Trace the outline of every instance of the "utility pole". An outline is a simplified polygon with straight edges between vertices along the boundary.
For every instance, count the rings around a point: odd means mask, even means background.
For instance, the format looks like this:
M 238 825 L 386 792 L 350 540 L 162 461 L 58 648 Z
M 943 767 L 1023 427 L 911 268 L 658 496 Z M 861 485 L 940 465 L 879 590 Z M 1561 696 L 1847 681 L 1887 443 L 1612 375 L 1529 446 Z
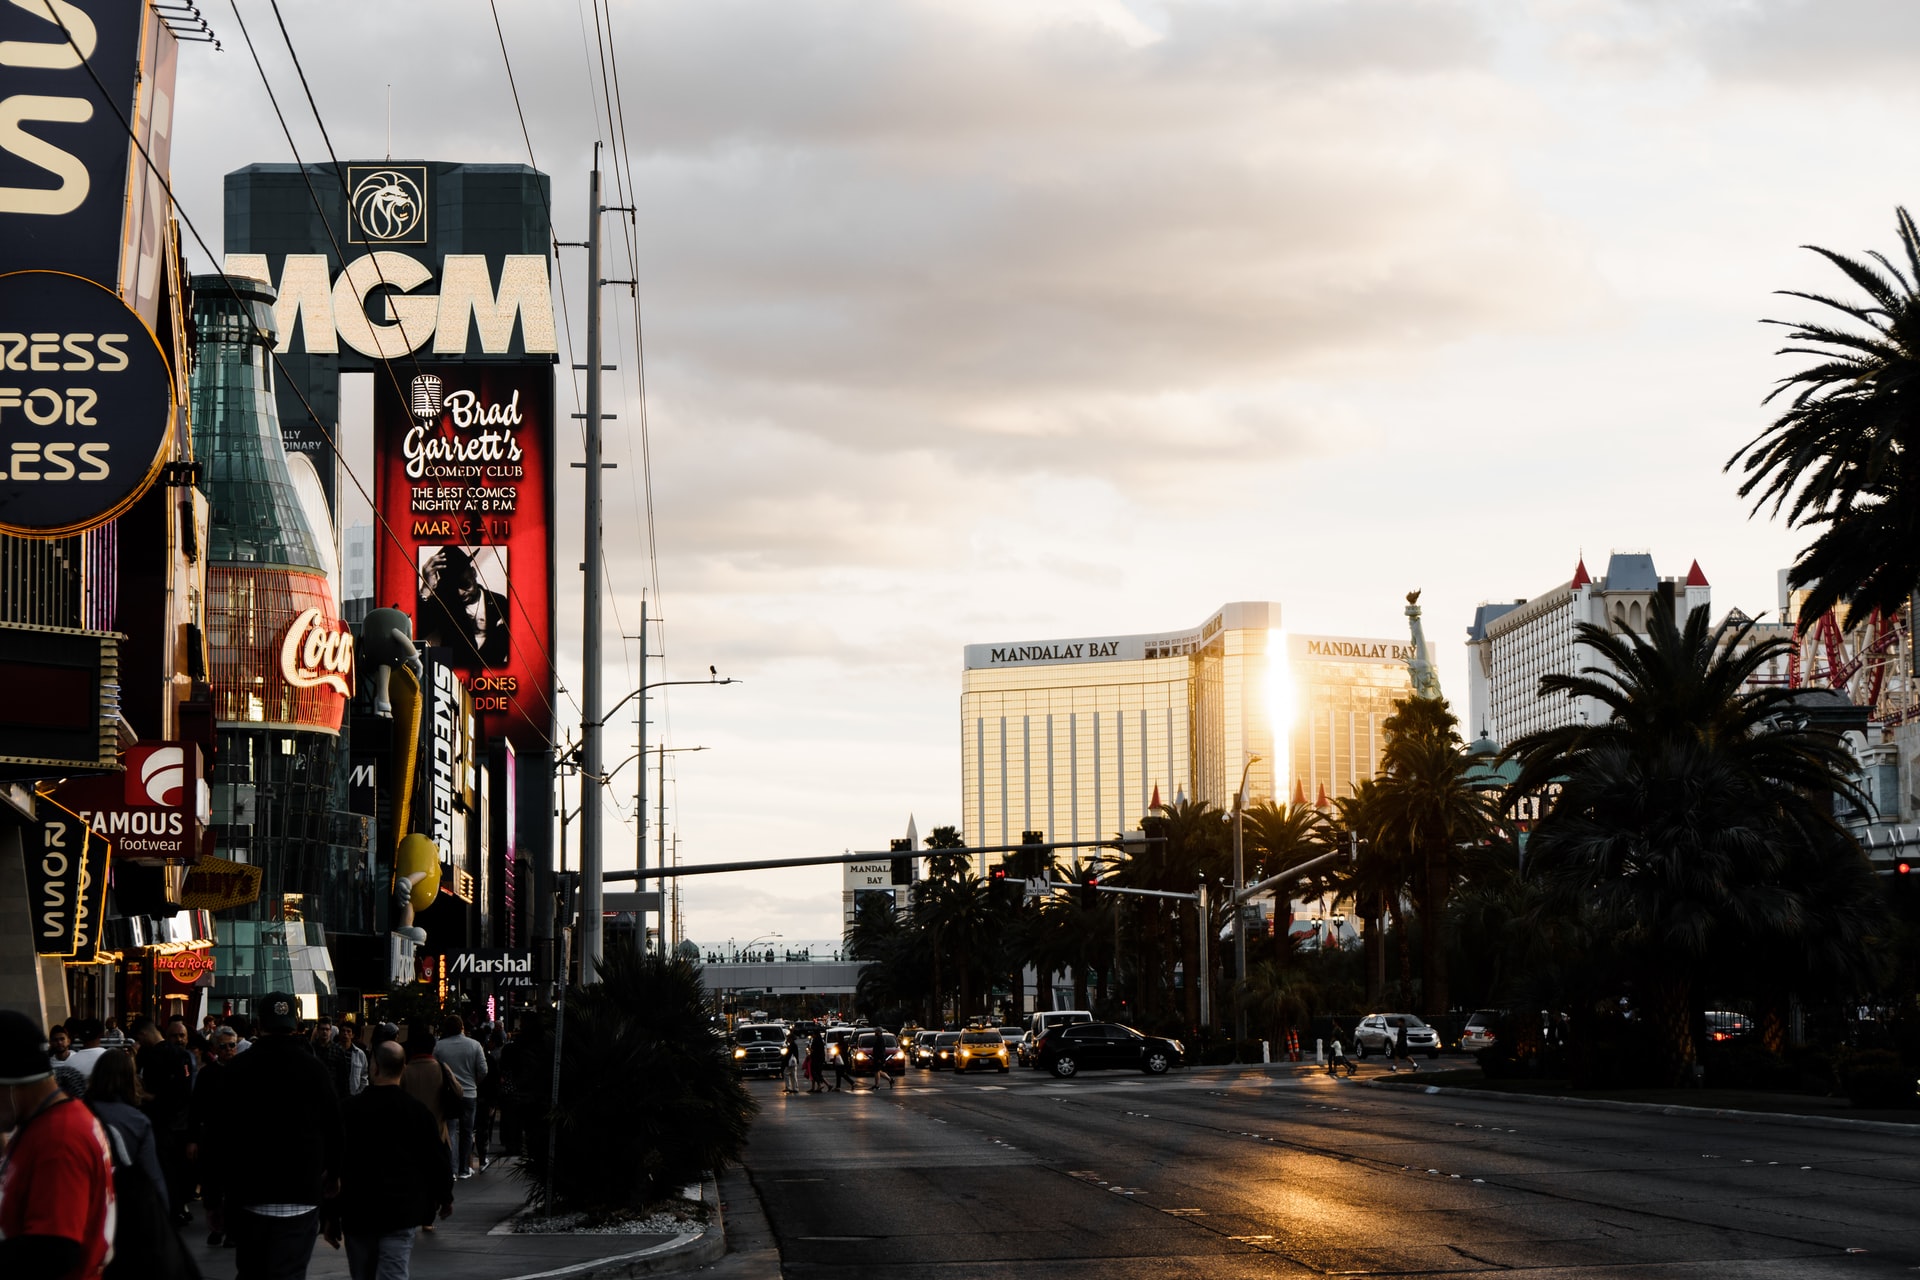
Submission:
M 660 777 L 658 781 L 656 802 L 658 815 L 656 823 L 660 869 L 665 870 L 668 865 L 666 853 L 666 830 L 664 822 L 664 797 L 665 787 L 664 764 L 665 747 L 663 742 L 658 749 Z M 667 927 L 666 884 L 658 881 L 657 888 L 661 895 L 661 900 L 658 939 L 658 952 L 664 958 L 667 953 Z M 639 763 L 644 774 L 644 759 Z
M 1247 971 L 1246 948 L 1242 894 L 1245 883 L 1243 851 L 1243 822 L 1248 778 L 1252 765 L 1260 760 L 1260 756 L 1250 754 L 1243 769 L 1243 775 L 1233 801 L 1233 884 L 1231 897 L 1235 962 L 1235 984 L 1233 991 L 1236 1061 L 1240 1047 L 1248 1036 L 1244 996 L 1241 990 Z
M 637 723 L 637 780 L 635 820 L 636 830 L 636 869 L 644 874 L 646 868 L 645 773 L 648 645 L 646 595 L 643 589 L 640 626 L 638 637 L 639 661 Z M 647 917 L 645 909 L 637 914 L 643 952 Z M 636 887 L 645 891 L 644 875 Z
M 1200 1026 L 1203 1043 L 1211 1024 L 1210 916 L 1207 883 L 1203 876 L 1197 887 L 1197 908 L 1199 920 L 1199 970 L 1198 983 Z
M 595 983 L 603 952 L 602 821 L 600 788 L 603 784 L 602 734 L 601 539 L 602 320 L 601 311 L 601 176 L 596 142 L 594 166 L 590 176 L 586 355 L 587 359 L 584 478 L 585 523 L 583 557 L 582 789 L 580 871 L 581 984 Z

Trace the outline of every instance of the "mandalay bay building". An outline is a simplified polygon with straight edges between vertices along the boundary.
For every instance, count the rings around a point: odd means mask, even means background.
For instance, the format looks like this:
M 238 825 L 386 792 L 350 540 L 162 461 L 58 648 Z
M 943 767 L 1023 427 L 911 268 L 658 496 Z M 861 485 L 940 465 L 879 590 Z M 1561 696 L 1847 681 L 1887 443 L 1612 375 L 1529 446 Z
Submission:
M 1277 602 L 1228 603 L 1196 627 L 1170 632 L 969 645 L 965 647 L 961 711 L 963 829 L 969 846 L 1018 844 L 1026 831 L 1040 831 L 1050 840 L 1097 840 L 1136 828 L 1158 798 L 1201 800 L 1227 810 L 1249 756 L 1258 756 L 1247 773 L 1250 801 L 1326 802 L 1377 770 L 1383 721 L 1411 690 L 1409 641 L 1287 635 Z

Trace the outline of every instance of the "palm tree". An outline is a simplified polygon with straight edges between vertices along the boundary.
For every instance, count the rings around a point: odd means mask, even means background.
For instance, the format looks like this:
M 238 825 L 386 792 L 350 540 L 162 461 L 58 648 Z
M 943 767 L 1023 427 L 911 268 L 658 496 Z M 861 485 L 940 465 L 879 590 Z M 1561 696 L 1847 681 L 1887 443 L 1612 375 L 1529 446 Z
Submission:
M 1247 976 L 1241 985 L 1241 997 L 1250 1016 L 1276 1039 L 1281 1039 L 1285 1030 L 1303 1024 L 1317 1012 L 1322 1001 L 1320 989 L 1297 967 L 1288 965 L 1282 961 L 1270 959 L 1250 965 Z
M 1328 818 L 1313 807 L 1302 804 L 1281 806 L 1268 801 L 1247 809 L 1244 816 L 1244 851 L 1250 865 L 1249 879 L 1258 882 L 1333 849 Z M 1283 962 L 1291 952 L 1282 922 L 1293 888 L 1283 884 L 1274 889 L 1273 959 Z
M 1866 297 L 1855 302 L 1797 290 L 1784 293 L 1837 311 L 1845 320 L 1837 324 L 1774 322 L 1791 330 L 1782 354 L 1810 357 L 1815 362 L 1781 379 L 1766 401 L 1790 395 L 1785 412 L 1727 462 L 1747 474 L 1738 493 L 1787 516 L 1790 524 L 1822 531 L 1789 570 L 1789 586 L 1813 588 L 1799 614 L 1801 631 L 1844 600 L 1858 619 L 1875 610 L 1891 615 L 1907 602 L 1920 581 L 1920 231 L 1904 206 L 1896 211 L 1905 271 L 1877 251 L 1866 262 L 1815 246 L 1806 246 L 1836 266 Z
M 1851 756 L 1833 736 L 1809 728 L 1795 710 L 1796 692 L 1779 688 L 1745 689 L 1746 680 L 1791 644 L 1783 638 L 1753 643 L 1751 621 L 1732 617 L 1710 631 L 1706 609 L 1696 609 L 1680 627 L 1665 609 L 1655 611 L 1646 637 L 1581 623 L 1574 636 L 1609 664 L 1542 678 L 1540 694 L 1594 698 L 1613 713 L 1601 724 L 1571 724 L 1524 737 L 1506 750 L 1522 764 L 1507 800 L 1559 783 L 1561 791 L 1528 843 L 1528 868 L 1555 909 L 1591 920 L 1607 946 L 1615 950 L 1658 1037 L 1662 1074 L 1670 1084 L 1683 1081 L 1696 1057 L 1693 1032 L 1699 983 L 1711 960 L 1728 948 L 1804 946 L 1822 900 L 1834 900 L 1822 881 L 1854 882 L 1872 873 L 1833 815 L 1833 795 L 1863 800 L 1848 778 Z
M 1385 721 L 1384 773 L 1378 784 L 1375 802 L 1382 838 L 1407 849 L 1417 870 L 1412 883 L 1422 922 L 1423 999 L 1428 1015 L 1444 1014 L 1450 1005 L 1446 971 L 1446 907 L 1461 861 L 1461 846 L 1486 843 L 1497 833 L 1496 815 L 1487 793 L 1468 784 L 1470 763 L 1455 727 L 1457 722 L 1443 700 L 1412 698 L 1398 702 L 1396 712 Z
M 1365 922 L 1366 997 L 1371 1006 L 1385 998 L 1387 962 L 1385 923 L 1390 917 L 1399 945 L 1400 990 L 1396 1003 L 1410 1004 L 1412 981 L 1410 933 L 1403 918 L 1402 906 L 1410 877 L 1407 851 L 1386 837 L 1380 779 L 1364 779 L 1355 785 L 1353 795 L 1337 798 L 1330 839 L 1340 843 L 1357 840 L 1357 859 L 1329 877 L 1329 888 L 1351 897 Z
M 965 1017 L 973 1011 L 974 980 L 979 962 L 989 956 L 997 920 L 991 884 L 965 871 L 954 877 L 927 881 L 915 906 L 916 916 L 934 937 L 936 952 L 951 946 L 959 989 L 958 1015 Z

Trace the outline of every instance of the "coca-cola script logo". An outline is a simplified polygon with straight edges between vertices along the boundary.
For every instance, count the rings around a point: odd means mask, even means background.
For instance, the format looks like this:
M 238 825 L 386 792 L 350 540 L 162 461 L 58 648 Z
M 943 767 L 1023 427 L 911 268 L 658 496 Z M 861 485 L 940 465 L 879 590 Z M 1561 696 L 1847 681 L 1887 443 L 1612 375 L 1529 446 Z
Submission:
M 300 614 L 289 628 L 281 648 L 281 672 L 287 683 L 297 688 L 331 687 L 347 698 L 352 696 L 354 639 L 351 633 L 335 620 L 329 618 L 318 608 L 309 608 Z

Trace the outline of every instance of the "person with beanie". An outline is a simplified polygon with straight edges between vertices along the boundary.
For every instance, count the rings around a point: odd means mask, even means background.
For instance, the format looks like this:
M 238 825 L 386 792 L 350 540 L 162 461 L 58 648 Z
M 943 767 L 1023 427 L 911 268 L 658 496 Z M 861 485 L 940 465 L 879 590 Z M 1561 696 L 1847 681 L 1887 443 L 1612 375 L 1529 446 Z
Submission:
M 100 1124 L 86 1106 L 70 1098 L 54 1081 L 47 1040 L 36 1021 L 15 1010 L 0 1010 L 0 1130 L 7 1134 L 0 1158 L 0 1275 L 10 1280 L 97 1280 L 109 1257 L 114 1207 L 112 1150 Z

